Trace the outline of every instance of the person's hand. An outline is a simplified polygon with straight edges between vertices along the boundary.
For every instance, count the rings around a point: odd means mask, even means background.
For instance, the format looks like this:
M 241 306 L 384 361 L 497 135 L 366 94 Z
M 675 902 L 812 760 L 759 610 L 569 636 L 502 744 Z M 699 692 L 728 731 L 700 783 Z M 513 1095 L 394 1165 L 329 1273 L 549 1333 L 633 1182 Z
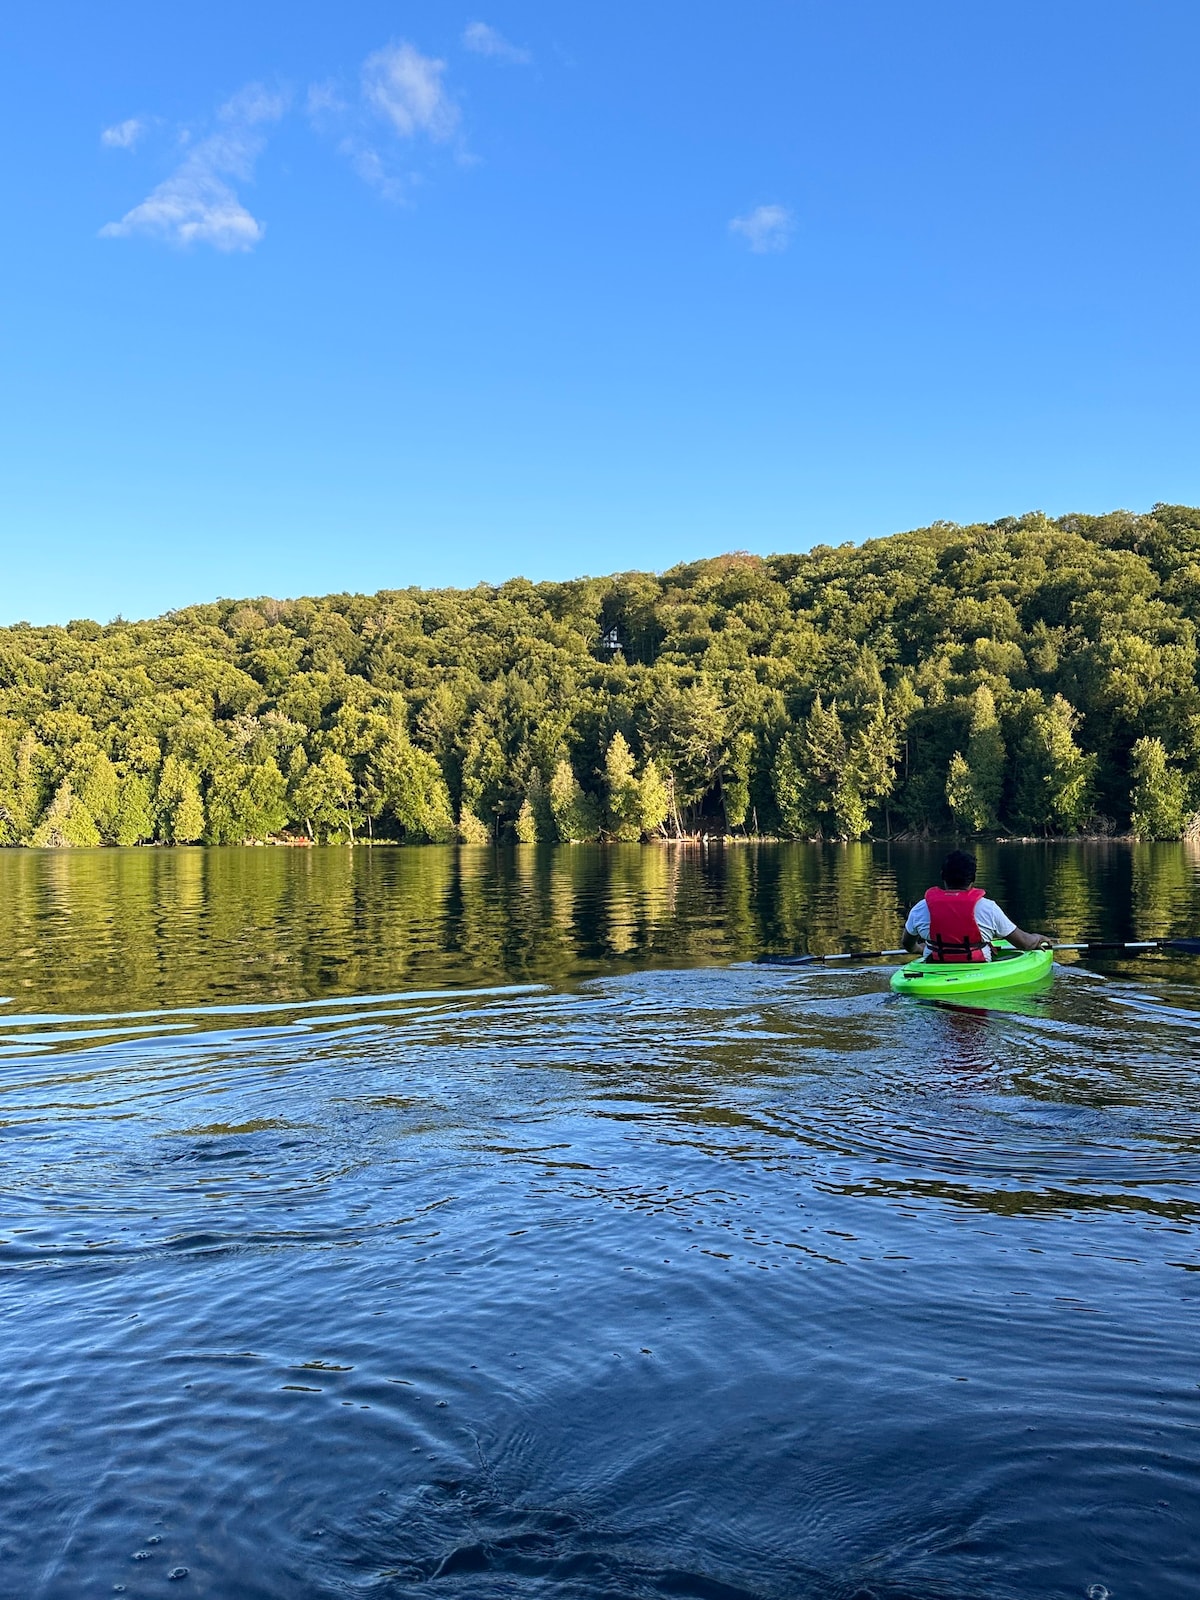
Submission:
M 1044 935 L 1039 935 L 1037 941 L 1035 948 L 1042 950 L 1053 949 L 1053 941 L 1048 937 Z

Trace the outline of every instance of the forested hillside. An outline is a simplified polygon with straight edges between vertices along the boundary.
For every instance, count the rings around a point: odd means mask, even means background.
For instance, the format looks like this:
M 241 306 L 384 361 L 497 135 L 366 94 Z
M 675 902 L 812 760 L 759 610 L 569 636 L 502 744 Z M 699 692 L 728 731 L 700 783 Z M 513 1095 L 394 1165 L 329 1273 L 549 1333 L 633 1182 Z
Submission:
M 703 829 L 845 839 L 899 832 L 1013 833 L 1134 832 L 1147 837 L 1179 836 L 1200 803 L 1200 509 L 1157 505 L 1151 513 L 1048 519 L 1038 514 L 968 528 L 944 524 L 871 542 L 766 558 L 736 554 L 671 569 L 568 582 L 279 600 L 220 601 L 148 621 L 0 629 L 0 843 L 47 845 L 360 837 L 421 841 L 628 839 Z

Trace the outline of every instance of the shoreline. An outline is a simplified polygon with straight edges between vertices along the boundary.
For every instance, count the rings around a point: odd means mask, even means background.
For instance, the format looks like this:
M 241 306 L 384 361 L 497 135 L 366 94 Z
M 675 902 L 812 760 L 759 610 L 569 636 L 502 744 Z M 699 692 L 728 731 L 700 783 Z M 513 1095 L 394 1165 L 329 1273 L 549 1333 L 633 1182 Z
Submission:
M 962 847 L 1053 845 L 1103 845 L 1127 847 L 1157 844 L 1184 844 L 1200 849 L 1200 831 L 1190 829 L 1183 835 L 1168 839 L 1151 839 L 1132 834 L 1007 835 L 964 840 L 956 835 L 903 834 L 852 839 L 806 839 L 775 835 L 704 833 L 639 840 L 535 841 L 506 840 L 471 843 L 458 839 L 413 842 L 365 837 L 320 843 L 304 837 L 256 839 L 216 844 L 200 840 L 181 843 L 150 841 L 133 845 L 98 844 L 94 845 L 0 845 L 0 853 L 36 853 L 59 854 L 106 852 L 121 850 L 151 852 L 185 850 L 218 851 L 230 849 L 361 849 L 415 850 L 438 849 L 510 851 L 588 847 L 706 850 L 716 847 L 801 846 L 829 848 L 847 848 L 860 845 Z

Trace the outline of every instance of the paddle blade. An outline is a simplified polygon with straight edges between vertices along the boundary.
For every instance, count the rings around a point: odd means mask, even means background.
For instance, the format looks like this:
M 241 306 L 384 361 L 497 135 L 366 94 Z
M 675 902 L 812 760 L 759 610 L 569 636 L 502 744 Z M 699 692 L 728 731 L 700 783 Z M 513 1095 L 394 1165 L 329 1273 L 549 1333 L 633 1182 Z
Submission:
M 810 964 L 820 961 L 820 957 L 812 955 L 761 955 L 755 959 L 755 964 L 760 964 L 778 966 L 797 966 Z
M 1196 954 L 1200 954 L 1200 938 L 1176 938 L 1161 941 L 1162 947 Z

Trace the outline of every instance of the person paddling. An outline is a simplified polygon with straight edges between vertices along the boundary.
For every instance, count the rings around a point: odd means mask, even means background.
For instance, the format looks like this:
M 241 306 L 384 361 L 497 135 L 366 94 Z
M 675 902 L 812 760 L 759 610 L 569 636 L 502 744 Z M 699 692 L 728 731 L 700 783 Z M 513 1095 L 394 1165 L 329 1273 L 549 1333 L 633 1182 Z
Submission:
M 992 942 L 1002 938 L 1020 951 L 1050 948 L 1053 941 L 1043 935 L 1024 932 L 1007 915 L 999 905 L 974 886 L 977 867 L 976 858 L 968 852 L 955 849 L 946 856 L 941 869 L 943 888 L 931 887 L 909 913 L 905 926 L 903 945 L 912 954 L 923 946 L 927 962 L 976 962 L 992 960 Z

